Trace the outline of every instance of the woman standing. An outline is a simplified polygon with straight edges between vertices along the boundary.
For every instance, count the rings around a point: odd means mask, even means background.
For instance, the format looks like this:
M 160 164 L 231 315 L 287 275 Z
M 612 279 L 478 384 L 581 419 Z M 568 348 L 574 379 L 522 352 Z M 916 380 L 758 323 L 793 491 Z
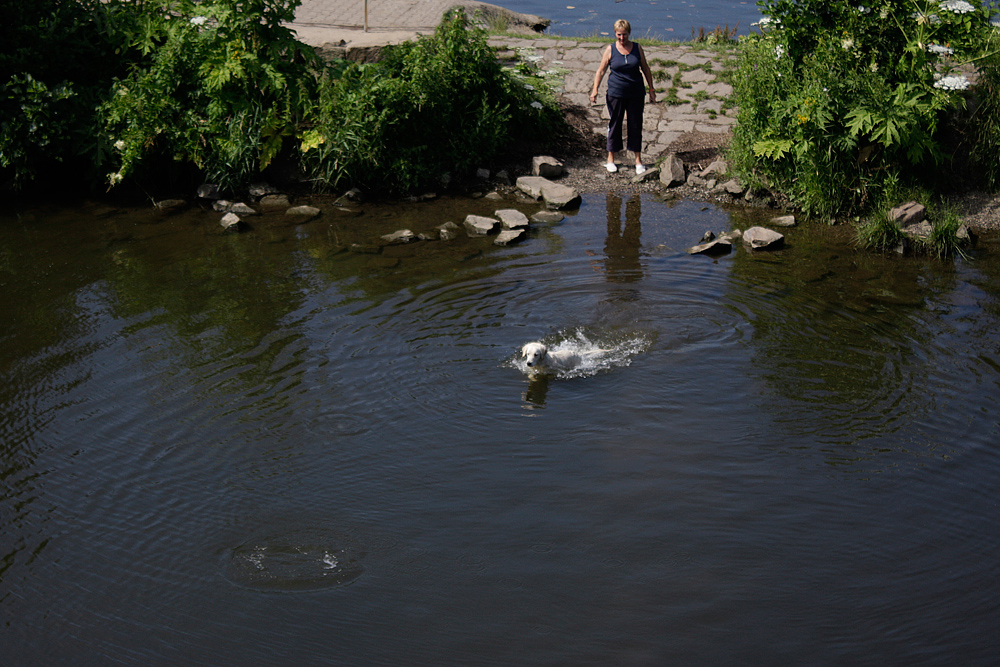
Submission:
M 652 75 L 641 47 L 630 40 L 631 27 L 628 21 L 620 19 L 614 25 L 616 42 L 605 49 L 602 60 L 595 77 L 590 99 L 592 103 L 596 103 L 599 87 L 606 71 L 610 68 L 606 101 L 610 117 L 607 140 L 608 160 L 605 168 L 610 172 L 616 172 L 615 153 L 623 149 L 622 137 L 623 121 L 627 118 L 627 148 L 635 154 L 636 174 L 643 174 L 646 170 L 641 160 L 642 129 L 645 89 L 643 83 L 643 76 L 648 83 L 650 104 L 656 101 Z

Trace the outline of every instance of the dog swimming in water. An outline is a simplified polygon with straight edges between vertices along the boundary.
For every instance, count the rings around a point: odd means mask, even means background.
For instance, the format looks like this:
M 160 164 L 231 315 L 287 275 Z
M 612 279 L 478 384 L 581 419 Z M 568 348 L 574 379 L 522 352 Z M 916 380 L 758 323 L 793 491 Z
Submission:
M 532 342 L 524 345 L 521 350 L 521 355 L 530 371 L 539 373 L 571 370 L 577 367 L 583 362 L 584 356 L 595 355 L 610 351 L 601 349 L 582 352 L 576 352 L 569 350 L 549 351 L 546 345 L 540 342 Z

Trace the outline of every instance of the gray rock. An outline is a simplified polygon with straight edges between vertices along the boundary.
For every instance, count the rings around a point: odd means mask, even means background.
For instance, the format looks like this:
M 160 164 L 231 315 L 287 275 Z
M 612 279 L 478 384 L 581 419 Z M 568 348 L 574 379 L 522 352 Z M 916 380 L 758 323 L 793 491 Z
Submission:
M 925 239 L 929 239 L 933 231 L 933 227 L 930 222 L 923 220 L 922 221 L 902 227 L 902 232 L 911 237 Z
M 481 180 L 485 180 L 489 179 L 490 175 L 489 169 L 483 168 L 478 168 L 476 171 L 476 177 Z
M 548 209 L 553 210 L 560 210 L 574 208 L 578 207 L 583 200 L 577 190 L 569 186 L 550 182 L 543 187 L 542 195 Z
M 164 199 L 166 200 L 157 201 L 154 205 L 157 210 L 172 212 L 187 206 L 187 202 L 182 199 Z
M 312 219 L 320 215 L 321 210 L 313 206 L 302 205 L 288 208 L 285 213 L 286 217 L 291 217 L 295 218 L 300 222 L 304 222 Z
M 382 249 L 381 246 L 374 244 L 369 244 L 353 243 L 348 247 L 351 252 L 362 254 L 380 254 Z
M 712 176 L 717 176 L 715 177 L 723 176 L 728 172 L 729 166 L 727 162 L 722 160 L 716 160 L 698 174 L 703 178 L 707 179 Z
M 363 198 L 361 191 L 355 187 L 347 191 L 335 201 L 335 205 L 342 206 L 348 206 L 351 204 L 356 204 L 361 202 Z
M 707 181 L 703 178 L 697 174 L 691 173 L 686 180 L 686 184 L 691 187 L 707 187 Z
M 499 220 L 485 216 L 471 215 L 471 214 L 466 217 L 463 224 L 469 236 L 485 236 L 495 231 L 500 224 Z
M 575 207 L 580 204 L 581 198 L 578 192 L 572 187 L 552 182 L 545 178 L 534 176 L 524 176 L 517 179 L 516 186 L 519 190 L 534 199 L 544 199 L 547 208 L 551 210 L 557 210 Z
M 261 198 L 259 204 L 266 211 L 271 211 L 288 209 L 290 206 L 290 202 L 287 196 L 283 194 L 269 194 L 271 195 L 266 195 Z
M 497 192 L 493 191 L 488 193 L 483 197 L 486 199 L 498 201 L 503 200 L 503 196 Z
M 543 211 L 538 211 L 531 216 L 531 220 L 540 223 L 559 223 L 565 218 L 564 214 L 554 211 L 545 210 Z
M 713 192 L 723 193 L 727 193 L 734 196 L 742 196 L 744 193 L 744 189 L 740 184 L 737 179 L 733 179 L 717 185 L 711 188 Z
M 532 175 L 550 179 L 559 178 L 564 175 L 565 170 L 562 162 L 550 156 L 535 156 L 532 160 Z
M 711 231 L 706 231 L 699 243 L 708 243 L 716 239 L 716 235 Z
M 686 183 L 685 172 L 685 168 L 682 160 L 675 154 L 671 152 L 660 165 L 659 180 L 666 187 L 672 187 Z
M 956 232 L 956 237 L 961 241 L 974 245 L 977 241 L 977 237 L 974 231 L 964 224 L 961 224 Z
M 248 192 L 251 197 L 260 198 L 271 194 L 275 194 L 279 192 L 278 189 L 265 182 L 255 182 L 249 186 Z
M 248 205 L 243 202 L 234 202 L 229 210 L 240 215 L 258 215 L 257 211 Z
M 501 170 L 496 173 L 495 178 L 498 181 L 505 184 L 510 184 L 510 176 L 506 170 Z
M 236 202 L 220 199 L 213 202 L 213 210 L 221 212 L 232 212 L 238 215 L 256 215 L 257 211 L 246 204 L 242 202 Z
M 759 226 L 755 226 L 750 228 L 743 233 L 742 237 L 744 244 L 754 250 L 775 249 L 782 247 L 784 243 L 784 235 L 769 229 Z
M 503 229 L 509 230 L 527 228 L 529 225 L 529 220 L 525 214 L 515 209 L 498 209 L 494 214 L 501 222 Z
M 238 233 L 248 231 L 250 227 L 236 214 L 231 212 L 227 212 L 220 221 L 220 225 L 226 233 Z
M 436 228 L 438 231 L 440 240 L 445 241 L 453 240 L 458 237 L 461 228 L 453 222 L 450 221 L 440 225 Z
M 496 246 L 505 246 L 520 241 L 527 237 L 527 228 L 519 228 L 517 229 L 509 229 L 501 231 L 500 233 L 493 242 Z
M 418 240 L 417 236 L 409 229 L 403 229 L 392 233 L 384 235 L 381 237 L 383 241 L 389 245 L 396 245 L 414 242 Z
M 644 173 L 636 175 L 631 179 L 633 183 L 639 183 L 658 179 L 660 171 L 658 167 L 652 167 L 647 169 Z
M 727 254 L 731 252 L 733 242 L 731 238 L 727 237 L 720 237 L 713 240 L 688 248 L 687 254 L 701 254 L 712 255 Z
M 921 222 L 926 218 L 926 207 L 914 201 L 910 201 L 890 210 L 889 216 L 891 220 L 897 223 L 902 227 Z
M 794 215 L 786 215 L 772 218 L 770 222 L 775 226 L 788 227 L 792 227 L 798 225 Z
M 327 209 L 327 212 L 335 215 L 338 217 L 350 218 L 348 217 L 358 217 L 363 215 L 363 210 L 356 208 L 344 206 L 335 206 Z
M 547 179 L 536 176 L 522 176 L 517 179 L 516 184 L 517 189 L 532 198 L 537 200 L 542 198 L 542 189 L 545 184 L 551 182 Z
M 203 184 L 197 188 L 197 196 L 201 198 L 213 200 L 220 198 L 219 186 L 215 184 Z

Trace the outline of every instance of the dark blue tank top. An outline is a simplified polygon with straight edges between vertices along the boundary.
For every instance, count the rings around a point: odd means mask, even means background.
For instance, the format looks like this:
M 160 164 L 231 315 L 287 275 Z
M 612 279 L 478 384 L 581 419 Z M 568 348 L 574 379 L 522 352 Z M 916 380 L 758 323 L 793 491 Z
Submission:
M 607 96 L 623 98 L 644 96 L 645 90 L 641 68 L 640 48 L 638 44 L 633 42 L 633 47 L 630 54 L 622 55 L 614 43 L 611 47 L 610 71 Z

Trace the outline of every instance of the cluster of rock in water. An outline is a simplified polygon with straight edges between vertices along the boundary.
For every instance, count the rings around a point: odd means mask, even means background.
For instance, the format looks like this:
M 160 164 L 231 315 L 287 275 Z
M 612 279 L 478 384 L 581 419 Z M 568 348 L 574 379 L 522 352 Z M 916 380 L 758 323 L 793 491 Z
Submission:
M 910 249 L 910 245 L 914 242 L 920 243 L 928 241 L 931 237 L 934 229 L 933 225 L 927 219 L 927 211 L 925 206 L 914 201 L 910 201 L 890 210 L 889 216 L 890 220 L 899 225 L 904 235 L 904 239 L 896 248 L 896 252 L 904 254 Z M 964 245 L 973 245 L 976 241 L 975 233 L 963 222 L 956 231 L 956 239 Z
M 349 250 L 364 253 L 379 253 L 383 247 L 420 241 L 451 240 L 463 234 L 473 238 L 494 236 L 494 245 L 505 246 L 527 238 L 531 222 L 550 223 L 563 220 L 562 210 L 577 208 L 582 200 L 575 188 L 555 182 L 566 173 L 562 163 L 548 155 L 533 158 L 531 175 L 516 178 L 515 188 L 524 196 L 543 204 L 544 208 L 530 217 L 515 208 L 497 209 L 492 216 L 470 214 L 459 224 L 449 221 L 438 226 L 430 232 L 414 232 L 405 228 L 383 236 L 369 244 L 353 244 Z M 212 202 L 212 208 L 222 214 L 219 224 L 223 232 L 234 233 L 249 231 L 246 217 L 282 211 L 292 223 L 305 223 L 321 215 L 325 211 L 310 205 L 292 206 L 288 196 L 265 184 L 251 186 L 249 193 L 257 208 L 242 202 L 222 199 L 218 187 L 206 184 L 198 188 L 198 198 Z M 631 179 L 635 184 L 657 180 L 666 188 L 685 185 L 714 194 L 748 202 L 767 203 L 769 193 L 748 191 L 735 179 L 722 180 L 729 170 L 725 161 L 715 161 L 703 169 L 689 172 L 677 155 L 671 154 L 657 164 Z M 700 242 L 687 250 L 689 254 L 717 255 L 730 252 L 738 239 L 750 250 L 768 250 L 783 247 L 784 235 L 766 227 L 755 226 L 743 231 L 707 232 Z M 921 240 L 929 237 L 933 228 L 926 218 L 926 208 L 915 202 L 909 202 L 891 211 L 890 217 L 899 224 L 909 239 Z M 330 214 L 349 217 L 361 214 L 354 205 L 360 201 L 361 193 L 353 188 L 325 210 Z M 771 226 L 788 227 L 797 224 L 794 215 L 781 215 L 771 219 Z M 165 200 L 157 203 L 157 208 L 169 210 L 186 205 L 184 200 Z M 963 224 L 957 233 L 960 240 L 974 242 L 971 231 Z M 481 178 L 489 178 L 489 172 L 477 174 Z M 906 252 L 905 243 L 898 251 Z
M 284 215 L 294 223 L 308 222 L 325 212 L 346 218 L 360 215 L 361 211 L 353 206 L 361 200 L 361 193 L 356 189 L 349 190 L 332 205 L 323 210 L 307 205 L 292 206 L 288 196 L 265 184 L 251 185 L 249 195 L 256 204 L 256 208 L 244 202 L 224 200 L 217 185 L 205 184 L 198 188 L 197 195 L 199 199 L 212 202 L 212 208 L 222 214 L 219 223 L 224 233 L 248 232 L 251 228 L 246 219 L 260 214 L 284 211 Z M 383 246 L 430 240 L 452 240 L 464 231 L 470 237 L 481 237 L 495 234 L 494 245 L 507 245 L 526 238 L 531 222 L 525 214 L 515 209 L 497 209 L 493 217 L 469 214 L 460 225 L 453 222 L 447 222 L 435 228 L 433 233 L 421 232 L 417 234 L 405 228 L 383 236 L 374 244 L 356 244 L 349 249 L 363 253 L 377 252 Z M 545 209 L 534 214 L 531 219 L 537 222 L 559 222 L 565 217 L 557 211 L 578 207 L 581 202 L 580 194 L 574 188 L 552 181 L 565 173 L 562 163 L 552 157 L 538 156 L 533 159 L 532 175 L 518 178 L 515 186 L 524 195 L 544 204 Z M 157 202 L 155 207 L 166 211 L 178 209 L 187 205 L 185 200 L 171 199 Z M 433 198 L 434 194 L 428 196 L 416 199 Z M 488 173 L 477 175 L 487 178 Z

